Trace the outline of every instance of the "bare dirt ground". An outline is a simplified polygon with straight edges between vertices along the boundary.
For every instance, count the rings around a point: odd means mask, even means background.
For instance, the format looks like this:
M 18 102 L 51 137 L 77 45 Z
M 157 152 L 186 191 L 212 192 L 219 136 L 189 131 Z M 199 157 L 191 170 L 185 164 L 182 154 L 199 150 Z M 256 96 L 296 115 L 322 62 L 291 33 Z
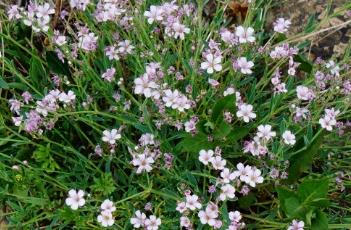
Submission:
M 339 11 L 341 6 L 347 3 L 350 3 L 350 0 L 336 0 L 332 1 L 328 0 L 281 0 L 283 1 L 276 0 L 277 3 L 269 17 L 269 22 L 273 22 L 278 17 L 290 18 L 292 24 L 290 34 L 295 34 L 304 30 L 310 18 L 314 15 L 318 22 L 325 17 L 328 3 L 332 2 L 332 12 Z M 331 31 L 318 35 L 314 40 L 311 52 L 316 56 L 327 58 L 331 57 L 333 55 L 338 56 L 342 56 L 343 53 L 348 44 L 351 40 L 351 25 L 336 31 Z M 327 28 L 333 26 L 339 25 L 351 19 L 351 12 L 344 12 L 340 12 L 340 16 L 322 25 L 322 28 Z

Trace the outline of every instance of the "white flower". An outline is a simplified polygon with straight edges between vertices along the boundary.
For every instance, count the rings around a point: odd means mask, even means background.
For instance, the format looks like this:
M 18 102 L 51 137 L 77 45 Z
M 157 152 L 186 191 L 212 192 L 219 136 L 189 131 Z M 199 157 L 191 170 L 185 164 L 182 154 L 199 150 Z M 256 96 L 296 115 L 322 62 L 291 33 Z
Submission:
M 294 145 L 296 143 L 295 136 L 291 131 L 287 130 L 283 133 L 283 135 L 282 136 L 284 140 L 284 143 L 290 145 Z
M 134 217 L 130 219 L 130 223 L 132 224 L 134 228 L 138 228 L 143 227 L 146 219 L 146 215 L 139 210 L 138 209 L 135 213 L 135 217 Z
M 242 26 L 240 26 L 236 28 L 235 35 L 239 38 L 239 42 L 241 43 L 245 43 L 249 42 L 251 43 L 255 42 L 254 31 L 254 29 L 250 27 L 247 28 L 247 29 Z
M 214 217 L 210 215 L 211 213 L 203 211 L 202 209 L 200 212 L 199 210 L 198 217 L 200 218 L 200 222 L 204 225 L 207 224 L 211 226 L 214 226 L 216 223 L 216 217 Z
M 307 100 L 305 101 L 312 100 L 314 98 L 314 94 L 312 90 L 305 86 L 301 85 L 300 85 L 296 87 L 297 97 L 301 100 Z
M 61 46 L 67 43 L 66 38 L 66 36 L 62 35 L 58 35 L 58 36 L 54 38 L 54 43 L 58 45 L 59 46 Z
M 119 46 L 118 51 L 123 54 L 130 54 L 132 53 L 134 48 L 135 48 L 132 44 L 131 46 L 131 41 L 127 40 L 126 40 L 119 42 L 118 45 Z
M 39 18 L 46 18 L 44 19 L 49 20 L 50 18 L 49 14 L 53 14 L 55 13 L 55 9 L 51 8 L 49 4 L 47 3 L 46 3 L 42 5 L 38 5 L 36 9 L 36 16 Z
M 63 102 L 63 103 L 67 104 L 71 103 L 75 101 L 76 97 L 75 93 L 73 91 L 69 90 L 67 94 L 64 92 L 60 93 L 59 97 L 59 101 Z
M 262 139 L 269 141 L 271 138 L 276 136 L 276 132 L 272 131 L 271 132 L 272 126 L 270 125 L 261 125 L 257 127 L 259 128 L 258 129 L 257 136 Z
M 84 196 L 84 192 L 83 190 L 79 190 L 77 191 L 73 189 L 70 189 L 68 193 L 68 197 L 65 201 L 66 205 L 71 206 L 69 207 L 73 210 L 77 210 L 79 206 L 80 207 L 84 206 L 85 202 Z
M 190 195 L 186 197 L 186 207 L 190 209 L 191 210 L 200 209 L 202 206 L 200 202 L 198 200 L 198 196 L 196 195 L 191 195 L 190 197 Z
M 241 73 L 244 74 L 252 74 L 252 70 L 251 69 L 254 65 L 255 64 L 251 61 L 247 61 L 247 58 L 245 57 L 242 57 L 238 58 L 237 62 L 238 68 L 240 68 Z
M 145 221 L 145 225 L 147 230 L 158 230 L 158 229 L 161 224 L 161 219 L 156 217 L 157 216 L 152 215 L 147 219 Z
M 152 5 L 151 7 L 150 5 L 150 11 L 146 11 L 144 12 L 144 16 L 148 18 L 148 23 L 151 24 L 155 21 L 162 21 L 163 19 L 163 15 L 164 11 L 163 11 L 162 7 L 160 7 Z
M 119 140 L 121 138 L 121 134 L 119 133 L 117 133 L 119 132 L 115 129 L 110 130 L 112 131 L 106 130 L 103 131 L 103 135 L 102 139 L 103 141 L 108 143 L 112 145 L 116 143 L 116 140 Z
M 236 114 L 238 118 L 241 118 L 247 123 L 252 119 L 256 118 L 256 114 L 252 112 L 253 108 L 253 106 L 252 105 L 243 103 L 244 104 L 239 105 L 239 109 Z
M 336 117 L 340 112 L 340 110 L 336 110 L 333 108 L 329 109 L 325 109 L 325 112 L 326 116 L 330 116 L 330 117 L 335 119 Z
M 235 177 L 239 177 L 240 180 L 243 181 L 245 180 L 245 178 L 251 170 L 251 166 L 247 165 L 248 166 L 243 165 L 245 164 L 239 163 L 237 165 L 237 169 L 239 170 L 234 171 L 234 173 Z
M 116 74 L 116 69 L 112 67 L 110 68 L 109 68 L 103 73 L 101 77 L 103 77 L 101 78 L 109 82 L 113 82 L 112 81 L 114 78 L 115 72 Z
M 86 8 L 90 2 L 90 0 L 70 0 L 70 5 L 73 9 L 76 8 L 79 10 L 81 10 L 85 11 Z
M 214 73 L 214 71 L 216 71 L 218 72 L 222 70 L 222 64 L 221 66 L 222 57 L 220 56 L 216 56 L 216 57 L 212 54 L 208 54 L 205 56 L 206 60 L 206 61 L 201 63 L 201 69 L 206 70 L 207 70 L 207 73 L 210 74 Z
M 142 134 L 142 135 L 139 139 L 139 143 L 143 146 L 151 145 L 155 145 L 156 144 L 154 135 L 149 133 L 145 133 L 147 134 Z
M 210 162 L 211 162 L 214 169 L 216 170 L 220 170 L 224 169 L 224 168 L 226 164 L 226 160 L 224 158 L 223 160 L 221 156 L 217 156 L 212 158 L 211 158 Z
M 229 87 L 223 92 L 223 96 L 231 95 L 235 93 L 235 89 L 233 87 Z
M 187 202 L 179 202 L 177 205 L 176 210 L 180 213 L 182 213 L 186 211 L 187 210 L 186 203 Z
M 289 226 L 287 230 L 304 230 L 304 223 L 303 221 L 293 220 L 291 226 Z
M 173 38 L 174 37 L 176 40 L 178 37 L 182 40 L 184 39 L 185 35 L 186 34 L 190 33 L 190 29 L 188 28 L 184 25 L 177 22 L 176 22 L 172 24 L 172 28 L 174 32 Z
M 333 126 L 337 125 L 336 124 L 336 120 L 332 117 L 328 116 L 324 116 L 323 118 L 319 119 L 319 123 L 321 126 L 323 128 L 329 131 L 332 131 L 333 130 Z
M 180 217 L 180 224 L 182 227 L 189 228 L 191 226 L 191 222 L 189 218 L 185 216 L 181 216 L 183 217 Z
M 113 217 L 111 212 L 107 211 L 103 211 L 99 214 L 101 215 L 98 215 L 97 220 L 103 227 L 108 227 L 113 225 L 115 221 Z
M 21 13 L 23 9 L 17 5 L 11 5 L 7 12 L 9 20 L 16 19 L 21 19 L 22 17 Z
M 107 199 L 106 200 L 105 199 L 101 205 L 101 209 L 104 211 L 113 212 L 116 210 L 116 207 L 115 207 L 113 202 L 111 200 Z
M 78 38 L 79 42 L 79 48 L 83 48 L 81 49 L 88 51 L 92 51 L 96 49 L 98 37 L 93 33 L 91 33 L 83 35 Z
M 154 90 L 158 88 L 158 86 L 154 81 L 150 80 L 147 74 L 145 74 L 140 77 L 135 79 L 134 82 L 135 86 L 134 93 L 137 94 L 142 94 L 147 98 L 149 98 L 153 96 L 154 94 Z
M 329 70 L 330 68 L 330 73 L 336 76 L 339 76 L 340 67 L 337 65 L 336 64 L 333 60 L 330 60 L 327 64 L 326 62 L 326 66 Z
M 227 199 L 227 198 L 231 199 L 235 197 L 235 189 L 232 185 L 228 184 L 226 184 L 221 187 L 221 192 L 219 196 L 219 199 L 223 201 Z
M 133 160 L 132 159 L 132 163 L 134 166 L 138 166 L 136 173 L 139 174 L 143 172 L 143 171 L 150 172 L 152 169 L 151 164 L 155 163 L 154 162 L 154 159 L 152 157 L 148 157 L 144 154 L 140 154 L 136 156 L 135 156 Z
M 168 89 L 164 91 L 163 101 L 165 102 L 165 106 L 168 107 L 173 107 L 171 108 L 176 109 L 178 105 L 177 106 L 177 101 L 180 96 L 180 94 L 178 90 L 174 90 L 172 93 L 172 90 Z
M 15 126 L 20 126 L 23 120 L 23 117 L 19 116 L 21 117 L 12 117 L 12 120 Z
M 244 178 L 245 183 L 249 184 L 252 187 L 256 187 L 256 184 L 264 182 L 263 181 L 263 177 L 261 175 L 261 171 L 259 169 L 253 168 L 252 168 Z
M 208 163 L 212 160 L 214 153 L 214 151 L 212 150 L 200 150 L 199 154 L 199 158 L 198 158 L 200 162 L 204 164 L 204 165 L 208 165 Z
M 274 27 L 274 31 L 280 33 L 286 33 L 291 24 L 291 21 L 290 20 L 286 20 L 283 18 L 279 18 L 273 23 Z
M 229 219 L 232 221 L 237 223 L 240 222 L 240 221 L 242 217 L 240 212 L 238 211 L 232 211 L 228 213 L 229 215 Z
M 220 174 L 223 183 L 228 183 L 233 180 L 234 180 L 236 176 L 235 175 L 235 174 L 231 172 L 228 168 L 224 168 Z

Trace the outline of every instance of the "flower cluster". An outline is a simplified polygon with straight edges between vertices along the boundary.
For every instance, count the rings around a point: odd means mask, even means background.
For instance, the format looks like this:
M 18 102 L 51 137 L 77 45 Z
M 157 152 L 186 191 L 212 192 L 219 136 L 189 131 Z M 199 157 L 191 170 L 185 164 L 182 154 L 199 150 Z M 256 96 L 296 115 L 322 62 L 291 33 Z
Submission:
M 323 129 L 325 129 L 329 131 L 332 131 L 334 126 L 337 124 L 336 117 L 340 112 L 339 110 L 336 110 L 333 108 L 329 109 L 325 109 L 325 113 L 323 117 L 319 119 L 319 123 Z
M 172 154 L 168 153 L 163 154 L 160 150 L 159 145 L 159 143 L 155 138 L 153 134 L 146 133 L 141 136 L 139 140 L 139 144 L 133 149 L 135 150 L 129 149 L 131 156 L 132 154 L 132 159 L 131 164 L 136 167 L 137 167 L 136 171 L 137 175 L 143 172 L 150 172 L 153 168 L 153 164 L 162 156 L 164 156 L 165 160 L 165 167 L 169 169 L 172 165 L 172 162 L 173 158 Z
M 144 12 L 144 16 L 147 17 L 147 22 L 150 24 L 156 23 L 160 23 L 164 28 L 164 32 L 168 37 L 172 37 L 176 39 L 181 39 L 182 41 L 185 37 L 185 34 L 189 34 L 190 30 L 187 26 L 182 23 L 184 16 L 190 16 L 193 11 L 193 5 L 186 4 L 181 7 L 172 2 L 158 6 L 152 5 L 149 10 Z
M 135 94 L 139 94 L 143 95 L 147 98 L 152 98 L 157 105 L 162 108 L 169 107 L 173 109 L 177 109 L 178 111 L 183 112 L 186 110 L 191 108 L 193 102 L 187 98 L 187 97 L 177 90 L 173 91 L 163 84 L 161 86 L 161 81 L 164 76 L 164 74 L 160 67 L 159 63 L 150 63 L 146 68 L 146 73 L 139 77 L 134 80 L 135 87 L 134 92 Z
M 34 101 L 32 95 L 27 91 L 22 94 L 22 101 L 15 99 L 10 99 L 9 102 L 11 111 L 19 116 L 12 117 L 13 122 L 17 126 L 23 126 L 25 131 L 31 134 L 39 134 L 39 135 L 43 133 L 43 128 L 50 130 L 53 128 L 57 119 L 54 115 L 60 108 L 64 109 L 68 107 L 73 108 L 76 98 L 75 94 L 71 89 L 66 93 L 56 89 L 52 90 L 40 100 L 35 101 L 34 109 L 26 111 L 24 106 L 22 111 L 22 105 L 27 104 L 27 105 L 32 101 Z M 53 116 L 49 116 L 50 113 Z
M 45 3 L 41 5 L 34 2 L 29 2 L 31 3 L 27 6 L 27 10 L 26 10 L 21 7 L 16 6 L 18 5 L 12 5 L 7 11 L 9 19 L 17 19 L 15 20 L 21 19 L 25 25 L 30 26 L 33 30 L 35 32 L 46 32 L 50 29 L 49 25 L 50 21 L 51 20 L 50 15 L 54 14 L 55 12 L 54 8 L 48 3 Z
M 105 199 L 101 205 L 101 212 L 97 217 L 97 221 L 104 227 L 108 227 L 113 225 L 115 221 L 113 216 L 113 212 L 117 209 L 116 208 L 111 200 Z
M 144 213 L 139 210 L 138 209 L 135 213 L 135 216 L 130 219 L 130 223 L 132 224 L 134 228 L 139 229 L 139 228 L 143 228 L 147 230 L 158 230 L 160 225 L 161 225 L 161 219 L 156 217 L 155 215 L 150 215 L 148 218 Z

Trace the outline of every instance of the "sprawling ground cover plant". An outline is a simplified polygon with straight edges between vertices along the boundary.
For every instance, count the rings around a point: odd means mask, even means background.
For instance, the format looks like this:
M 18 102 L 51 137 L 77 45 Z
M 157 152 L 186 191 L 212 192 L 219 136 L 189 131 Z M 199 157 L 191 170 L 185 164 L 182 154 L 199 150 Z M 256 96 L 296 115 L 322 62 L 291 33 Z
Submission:
M 73 0 L 50 2 L 30 2 L 24 6 L 10 5 L 2 14 L 1 32 L 0 125 L 0 192 L 2 212 L 1 217 L 5 227 L 23 229 L 98 229 L 108 227 L 116 229 L 292 229 L 348 229 L 351 225 L 350 197 L 351 181 L 350 101 L 351 89 L 349 47 L 342 58 L 326 60 L 307 58 L 312 36 L 318 33 L 322 22 L 347 13 L 351 8 L 350 3 L 334 12 L 326 7 L 326 18 L 319 24 L 312 19 L 301 34 L 287 36 L 291 23 L 289 19 L 277 17 L 273 25 L 266 25 L 266 15 L 274 2 L 263 0 L 248 1 L 241 21 L 231 17 L 229 11 L 234 1 L 218 1 L 214 6 L 212 14 L 205 15 L 204 8 L 212 2 L 204 1 L 103 1 Z M 342 25 L 323 30 L 323 32 L 341 29 Z

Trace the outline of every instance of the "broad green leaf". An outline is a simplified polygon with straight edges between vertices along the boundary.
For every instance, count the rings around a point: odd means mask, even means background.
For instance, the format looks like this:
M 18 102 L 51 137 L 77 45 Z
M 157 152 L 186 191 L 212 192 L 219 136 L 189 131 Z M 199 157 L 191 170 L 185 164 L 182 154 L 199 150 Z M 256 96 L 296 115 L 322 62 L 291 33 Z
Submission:
M 326 179 L 311 180 L 307 180 L 302 183 L 298 188 L 298 196 L 302 202 L 303 201 L 305 205 L 321 206 L 328 206 L 327 194 L 328 194 L 329 181 L 326 177 Z
M 327 215 L 323 212 L 317 209 L 316 216 L 312 221 L 311 230 L 328 230 L 328 219 Z
M 241 139 L 248 135 L 253 127 L 254 126 L 245 126 L 243 127 L 236 127 L 232 128 L 232 130 L 227 136 L 227 140 L 229 143 L 233 143 L 236 142 Z
M 176 149 L 179 151 L 192 152 L 197 153 L 202 149 L 211 149 L 215 147 L 213 142 L 209 142 L 208 139 L 207 135 L 206 135 L 202 133 L 199 133 L 194 136 L 190 135 L 191 134 L 185 135 L 185 136 L 182 141 L 181 141 L 177 144 Z
M 290 166 L 288 170 L 289 175 L 288 177 L 288 181 L 294 181 L 298 179 L 302 173 L 308 169 L 311 165 L 315 156 L 319 153 L 320 146 L 322 143 L 324 136 L 325 135 L 323 129 L 316 134 L 316 135 L 312 141 L 311 141 L 309 146 L 305 147 L 298 153 L 292 157 L 291 156 L 290 162 L 291 162 Z
M 215 129 L 214 132 L 214 138 L 216 139 L 220 139 L 225 137 L 229 135 L 232 130 L 232 128 L 230 124 L 229 124 L 223 120 Z
M 239 198 L 238 203 L 239 203 L 239 207 L 245 209 L 249 209 L 251 205 L 257 202 L 256 196 L 252 193 L 251 193 L 247 195 Z
M 300 202 L 297 197 L 291 197 L 284 200 L 284 205 L 286 209 L 286 215 L 291 218 L 295 218 L 300 217 L 300 218 L 304 217 L 306 212 L 307 212 L 306 208 Z
M 212 110 L 212 114 L 211 119 L 215 124 L 222 120 L 223 118 L 223 113 L 226 109 L 227 110 L 231 112 L 235 112 L 235 95 L 233 94 L 234 95 L 229 95 L 218 100 L 215 104 Z

